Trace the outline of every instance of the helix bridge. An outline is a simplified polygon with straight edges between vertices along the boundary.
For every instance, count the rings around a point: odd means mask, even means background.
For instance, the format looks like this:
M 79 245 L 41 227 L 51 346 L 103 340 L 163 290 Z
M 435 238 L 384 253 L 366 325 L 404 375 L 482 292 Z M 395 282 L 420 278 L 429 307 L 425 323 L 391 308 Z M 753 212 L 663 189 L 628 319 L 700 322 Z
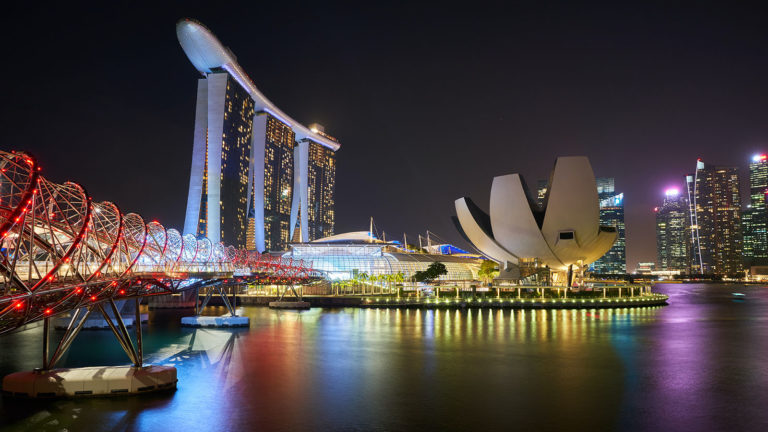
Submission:
M 116 315 L 115 300 L 138 299 L 145 297 L 172 294 L 204 288 L 217 288 L 223 294 L 222 287 L 257 283 L 291 287 L 320 279 L 311 263 L 240 249 L 166 228 L 156 221 L 147 222 L 137 213 L 123 213 L 112 201 L 94 202 L 83 187 L 74 182 L 54 183 L 45 178 L 33 155 L 18 151 L 0 151 L 0 335 L 40 320 L 59 315 L 74 313 L 67 333 L 75 334 L 89 313 L 99 310 L 107 317 L 104 306 L 110 306 Z

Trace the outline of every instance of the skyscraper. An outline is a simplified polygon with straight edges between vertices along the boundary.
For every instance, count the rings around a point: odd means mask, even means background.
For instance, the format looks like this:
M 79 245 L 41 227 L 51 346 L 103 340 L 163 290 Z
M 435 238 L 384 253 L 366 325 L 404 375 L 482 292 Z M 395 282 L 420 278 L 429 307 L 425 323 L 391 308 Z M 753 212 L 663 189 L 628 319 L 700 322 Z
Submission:
M 313 142 L 309 142 L 308 175 L 308 201 L 305 207 L 307 213 L 308 225 L 308 236 L 309 240 L 327 237 L 333 235 L 335 226 L 335 212 L 334 208 L 335 200 L 334 194 L 335 188 L 335 175 L 336 169 L 335 152 L 323 146 Z M 320 125 L 314 124 L 309 127 L 320 134 L 332 138 L 325 134 L 324 128 Z
M 665 198 L 661 207 L 655 208 L 656 222 L 657 256 L 657 270 L 674 270 L 687 271 L 689 264 L 689 229 L 688 206 L 685 198 L 676 187 L 665 190 Z
M 711 273 L 725 275 L 739 273 L 742 269 L 742 233 L 738 168 L 733 167 L 707 166 L 698 159 L 695 173 L 686 177 L 689 202 L 691 243 L 691 273 Z
M 745 264 L 751 264 L 756 261 L 765 261 L 768 257 L 768 211 L 766 207 L 766 193 L 768 193 L 768 155 L 763 154 L 753 156 L 749 166 L 750 198 L 750 205 L 743 213 L 742 221 L 744 244 L 743 252 Z
M 316 234 L 332 235 L 334 226 L 335 151 L 340 147 L 338 141 L 316 128 L 309 129 L 289 117 L 263 96 L 237 62 L 234 56 L 208 29 L 194 20 L 184 19 L 177 24 L 177 37 L 190 61 L 203 76 L 198 82 L 193 154 L 184 233 L 191 233 L 230 245 L 263 251 L 284 249 L 289 241 L 297 241 L 293 234 L 298 232 L 302 241 L 312 240 Z M 322 221 L 322 230 L 309 232 L 312 205 L 318 207 L 315 217 Z M 318 166 L 324 167 L 319 179 L 309 169 L 316 171 Z M 317 183 L 313 186 L 308 183 L 313 180 Z
M 617 240 L 611 248 L 606 254 L 591 265 L 591 269 L 597 273 L 608 274 L 621 274 L 626 273 L 626 254 L 624 208 L 623 203 L 624 197 L 623 193 L 615 193 L 614 178 L 596 178 L 596 182 L 599 200 L 600 210 L 600 224 L 603 225 L 616 227 L 618 234 Z
M 537 183 L 537 202 L 540 208 L 544 208 L 548 187 L 548 180 L 539 180 Z

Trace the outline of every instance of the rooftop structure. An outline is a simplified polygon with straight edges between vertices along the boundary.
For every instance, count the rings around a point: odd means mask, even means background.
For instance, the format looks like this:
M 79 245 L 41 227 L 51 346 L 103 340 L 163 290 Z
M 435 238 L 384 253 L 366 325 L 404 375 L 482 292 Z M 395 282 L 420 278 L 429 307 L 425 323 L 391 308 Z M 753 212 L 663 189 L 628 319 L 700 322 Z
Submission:
M 254 100 L 256 111 L 265 111 L 290 127 L 296 134 L 298 140 L 306 138 L 323 145 L 335 151 L 340 148 L 340 144 L 333 139 L 328 137 L 322 130 L 305 126 L 287 115 L 264 96 L 238 63 L 233 53 L 219 41 L 211 31 L 201 23 L 191 18 L 185 18 L 178 22 L 176 28 L 178 40 L 189 60 L 203 76 L 223 70 L 228 72 L 248 93 Z

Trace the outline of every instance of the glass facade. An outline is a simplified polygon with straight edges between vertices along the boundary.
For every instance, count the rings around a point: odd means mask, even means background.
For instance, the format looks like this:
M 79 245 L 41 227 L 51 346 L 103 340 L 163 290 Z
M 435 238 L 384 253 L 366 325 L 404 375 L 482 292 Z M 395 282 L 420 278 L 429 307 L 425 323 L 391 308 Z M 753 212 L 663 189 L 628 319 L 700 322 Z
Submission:
M 603 274 L 622 274 L 626 273 L 626 249 L 624 211 L 623 201 L 624 197 L 623 193 L 615 193 L 614 178 L 597 178 L 596 181 L 599 200 L 600 212 L 600 224 L 606 226 L 612 226 L 616 228 L 618 235 L 616 241 L 610 250 L 602 257 L 593 263 L 590 267 L 592 271 Z
M 252 134 L 252 120 L 254 113 L 254 102 L 247 92 L 227 72 L 216 72 L 216 74 L 226 74 L 226 87 L 223 110 L 219 194 L 220 240 L 226 244 L 245 248 L 247 237 L 247 211 L 248 171 L 250 161 Z M 208 216 L 207 211 L 208 201 L 209 165 L 209 152 L 207 134 L 206 135 L 205 167 L 203 173 L 203 186 L 200 198 L 199 217 L 196 235 L 202 237 L 208 237 Z
M 328 237 L 334 235 L 335 221 L 335 179 L 336 165 L 335 152 L 317 143 L 309 142 L 308 176 L 308 207 L 307 212 L 309 241 Z
M 750 203 L 749 207 L 743 214 L 742 224 L 743 230 L 743 255 L 747 264 L 751 264 L 757 261 L 765 261 L 768 256 L 768 211 L 765 198 L 768 191 L 768 155 L 754 155 L 749 165 Z
M 247 242 L 248 176 L 250 162 L 252 135 L 252 121 L 254 114 L 254 102 L 246 91 L 230 76 L 228 78 L 224 110 L 221 161 L 220 196 L 220 217 L 221 241 L 225 244 L 245 248 Z
M 547 195 L 548 185 L 548 181 L 544 180 L 539 180 L 537 183 L 537 203 L 540 209 L 544 209 L 545 201 Z
M 676 191 L 668 193 L 661 207 L 655 209 L 656 217 L 657 263 L 658 270 L 676 270 L 687 271 L 689 264 L 689 254 L 688 229 L 689 225 L 688 206 L 686 199 Z
M 289 228 L 291 207 L 293 196 L 294 154 L 295 140 L 295 133 L 290 127 L 269 114 L 268 113 L 264 157 L 264 237 L 266 250 L 284 250 L 292 237 Z
M 741 220 L 739 180 L 738 169 L 734 167 L 705 166 L 704 162 L 698 161 L 696 174 L 687 176 L 688 191 L 692 199 L 690 201 L 692 245 L 695 249 L 691 254 L 692 261 L 691 266 L 693 273 L 711 273 L 724 275 L 740 273 L 743 267 L 742 262 L 742 224 Z
M 448 273 L 439 280 L 463 281 L 476 279 L 481 260 L 477 259 L 453 256 L 449 255 L 410 253 L 397 252 L 383 244 L 342 244 L 324 243 L 310 244 L 304 243 L 291 245 L 291 251 L 282 256 L 286 258 L 300 259 L 311 262 L 312 268 L 321 271 L 328 280 L 348 280 L 355 279 L 363 273 L 370 276 L 402 274 L 406 279 L 412 277 L 416 271 L 424 271 L 434 262 L 440 262 L 445 265 Z

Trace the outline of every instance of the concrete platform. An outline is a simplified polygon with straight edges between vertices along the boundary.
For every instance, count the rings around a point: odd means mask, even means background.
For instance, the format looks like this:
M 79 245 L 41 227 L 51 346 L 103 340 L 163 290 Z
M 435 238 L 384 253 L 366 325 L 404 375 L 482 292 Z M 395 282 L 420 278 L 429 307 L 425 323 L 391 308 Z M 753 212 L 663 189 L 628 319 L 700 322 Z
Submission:
M 301 310 L 310 309 L 311 306 L 309 302 L 303 301 L 273 301 L 268 304 L 269 308 L 280 309 L 297 309 Z
M 238 316 L 233 317 L 229 315 L 222 316 L 200 316 L 182 317 L 181 321 L 181 325 L 191 327 L 249 327 L 250 322 L 248 317 Z
M 2 387 L 3 395 L 26 398 L 41 398 L 103 396 L 147 393 L 147 392 L 176 389 L 177 372 L 175 367 L 167 366 L 149 366 L 141 368 L 136 368 L 132 366 L 113 366 L 111 367 L 91 367 L 67 369 L 55 369 L 48 371 L 37 371 L 17 372 L 3 377 Z
M 83 329 L 110 329 L 105 319 L 101 318 L 89 319 L 84 323 Z M 55 329 L 60 330 L 66 329 L 70 321 L 70 316 L 63 316 L 61 317 L 57 317 L 53 319 L 53 325 Z M 122 319 L 126 327 L 132 327 L 135 320 L 134 316 L 123 316 Z M 141 323 L 147 323 L 149 315 L 147 314 L 141 314 Z

